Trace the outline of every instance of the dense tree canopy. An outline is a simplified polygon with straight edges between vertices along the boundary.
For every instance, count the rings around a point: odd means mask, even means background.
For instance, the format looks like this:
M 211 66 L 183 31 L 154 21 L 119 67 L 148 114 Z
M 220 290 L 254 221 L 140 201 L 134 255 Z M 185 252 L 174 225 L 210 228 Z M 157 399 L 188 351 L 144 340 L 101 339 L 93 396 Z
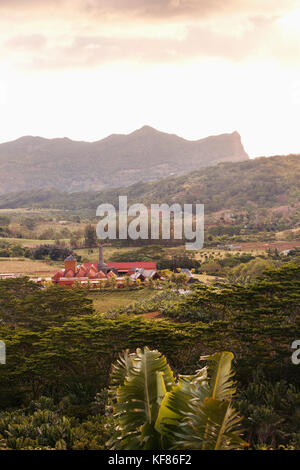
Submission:
M 104 423 L 102 395 L 109 383 L 111 365 L 122 351 L 148 346 L 150 350 L 159 349 L 165 355 L 174 374 L 193 374 L 198 367 L 199 356 L 225 351 L 232 351 L 235 356 L 234 365 L 238 381 L 238 407 L 245 418 L 246 431 L 252 447 L 288 445 L 299 447 L 299 428 L 297 418 L 299 411 L 299 369 L 291 361 L 291 343 L 300 336 L 299 312 L 300 300 L 300 264 L 290 263 L 279 268 L 266 271 L 260 279 L 248 284 L 220 284 L 213 287 L 198 285 L 190 294 L 182 296 L 172 290 L 158 292 L 157 308 L 164 316 L 160 321 L 146 319 L 137 313 L 145 313 L 141 304 L 108 317 L 94 311 L 90 300 L 83 289 L 68 289 L 61 287 L 42 288 L 26 279 L 13 279 L 0 281 L 0 339 L 5 342 L 7 351 L 7 362 L 0 367 L 0 403 L 3 410 L 19 407 L 24 420 L 30 424 L 33 417 L 24 411 L 31 400 L 40 400 L 44 394 L 57 403 L 68 403 L 56 418 L 59 426 L 62 413 L 75 418 L 83 424 L 90 414 L 94 416 L 85 426 L 102 433 L 97 442 L 93 441 L 94 448 L 104 446 Z M 95 398 L 101 402 L 102 417 L 96 424 L 94 410 Z M 48 439 L 44 441 L 50 445 L 72 447 L 75 441 L 58 444 Z M 88 448 L 85 438 L 76 445 Z M 40 441 L 33 433 L 32 441 L 38 446 Z M 0 436 L 5 427 L 0 418 Z M 11 441 L 11 446 L 26 445 Z

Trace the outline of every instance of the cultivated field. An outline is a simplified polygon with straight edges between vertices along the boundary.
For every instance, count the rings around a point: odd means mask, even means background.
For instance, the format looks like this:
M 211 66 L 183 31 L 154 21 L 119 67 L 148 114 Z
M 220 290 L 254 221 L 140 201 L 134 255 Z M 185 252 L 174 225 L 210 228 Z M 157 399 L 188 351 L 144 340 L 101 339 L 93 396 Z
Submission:
M 0 274 L 17 273 L 26 275 L 37 276 L 50 276 L 54 274 L 59 268 L 59 264 L 55 263 L 51 264 L 51 265 L 46 262 L 37 260 L 29 260 L 22 258 L 0 258 Z

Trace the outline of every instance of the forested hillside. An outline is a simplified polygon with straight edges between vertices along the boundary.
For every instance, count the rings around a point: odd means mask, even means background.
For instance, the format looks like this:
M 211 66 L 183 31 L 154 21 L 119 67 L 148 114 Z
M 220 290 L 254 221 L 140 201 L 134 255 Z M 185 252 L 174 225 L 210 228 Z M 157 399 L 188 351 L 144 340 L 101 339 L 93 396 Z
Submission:
M 109 202 L 118 205 L 118 195 L 127 195 L 129 203 L 143 203 L 147 204 L 158 203 L 203 203 L 207 212 L 212 212 L 224 209 L 267 208 L 298 204 L 300 200 L 300 155 L 285 156 L 263 157 L 238 163 L 223 163 L 181 176 L 165 178 L 154 182 L 144 183 L 140 182 L 125 188 L 121 188 L 98 192 L 84 192 L 69 194 L 48 189 L 26 192 L 13 193 L 0 197 L 0 208 L 35 207 L 74 209 L 86 208 L 95 209 L 101 202 Z

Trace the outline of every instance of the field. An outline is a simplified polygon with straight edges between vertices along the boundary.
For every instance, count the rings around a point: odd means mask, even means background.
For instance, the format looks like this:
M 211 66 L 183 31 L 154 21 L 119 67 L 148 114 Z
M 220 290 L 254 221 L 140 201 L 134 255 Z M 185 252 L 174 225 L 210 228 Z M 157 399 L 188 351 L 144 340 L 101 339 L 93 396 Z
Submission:
M 0 258 L 0 274 L 17 273 L 26 275 L 37 276 L 50 276 L 54 274 L 59 268 L 57 263 L 49 264 L 47 262 L 35 260 L 29 260 L 22 258 Z
M 200 281 L 205 284 L 210 284 L 214 282 L 216 278 L 216 276 L 214 276 L 203 274 L 194 274 L 194 277 L 198 279 Z
M 279 241 L 275 242 L 248 242 L 238 243 L 238 245 L 242 247 L 240 251 L 248 252 L 253 251 L 267 251 L 268 249 L 275 250 L 273 249 L 278 249 L 278 251 L 282 251 L 295 248 L 296 247 L 300 247 L 300 241 Z M 232 251 L 236 251 L 238 250 L 234 250 Z
M 145 288 L 145 289 L 134 290 L 130 291 L 120 289 L 113 291 L 106 291 L 94 292 L 89 295 L 93 300 L 94 307 L 97 311 L 102 313 L 106 312 L 111 309 L 115 308 L 124 307 L 129 305 L 137 301 L 144 300 L 154 295 L 155 291 L 152 289 Z
M 125 252 L 131 251 L 135 251 L 139 248 L 131 247 L 104 246 L 104 250 L 103 248 L 105 260 L 109 262 L 112 255 L 114 255 L 117 253 L 121 254 Z M 98 257 L 98 249 L 96 248 L 91 249 L 85 248 L 81 249 L 75 249 L 76 254 L 80 255 L 85 262 L 93 262 L 97 261 Z
M 1 238 L 0 236 L 0 241 L 2 240 L 5 242 L 7 242 L 23 246 L 24 247 L 32 248 L 36 246 L 38 246 L 42 244 L 55 244 L 55 240 L 43 240 L 35 239 L 15 238 Z M 60 240 L 63 241 L 68 242 L 69 240 L 67 239 L 65 240 Z

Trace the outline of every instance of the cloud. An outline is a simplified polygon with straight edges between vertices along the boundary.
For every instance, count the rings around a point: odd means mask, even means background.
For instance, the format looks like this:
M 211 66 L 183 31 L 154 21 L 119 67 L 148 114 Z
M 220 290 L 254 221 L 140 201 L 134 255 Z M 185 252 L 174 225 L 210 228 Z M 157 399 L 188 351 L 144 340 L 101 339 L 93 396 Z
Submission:
M 194 25 L 189 27 L 183 38 L 159 37 L 148 38 L 144 37 L 108 37 L 99 35 L 87 36 L 77 36 L 70 38 L 58 38 L 54 43 L 46 45 L 45 38 L 27 38 L 27 42 L 22 43 L 23 39 L 18 37 L 9 41 L 11 47 L 19 48 L 27 46 L 32 48 L 32 56 L 21 55 L 20 60 L 23 67 L 42 70 L 53 69 L 82 69 L 99 67 L 108 63 L 123 62 L 133 62 L 143 64 L 167 64 L 188 62 L 205 58 L 219 58 L 239 62 L 255 59 L 273 58 L 286 63 L 294 63 L 294 57 L 300 55 L 300 45 L 291 37 L 289 41 L 276 26 L 270 21 L 254 18 L 246 30 L 238 33 L 234 31 L 216 31 L 208 29 L 205 25 L 201 26 Z
M 119 15 L 136 16 L 142 18 L 149 18 L 153 17 L 165 19 L 175 17 L 190 17 L 193 19 L 197 16 L 215 15 L 219 16 L 238 13 L 249 14 L 268 14 L 277 15 L 299 6 L 299 0 L 254 0 L 43 0 L 43 3 L 39 0 L 1 0 L 0 5 L 0 9 L 8 11 L 36 9 L 42 11 L 46 14 L 49 9 L 56 8 L 61 15 L 66 9 L 70 8 L 72 12 L 78 11 L 83 15 L 87 13 L 102 15 Z
M 290 10 L 299 4 L 299 0 L 264 0 L 264 3 L 260 0 L 83 0 L 80 5 L 87 11 L 102 14 L 130 14 L 145 18 L 150 17 L 163 18 L 163 19 L 175 17 L 188 17 L 192 18 L 210 15 L 219 16 L 230 14 L 242 13 L 247 15 L 250 14 L 268 14 L 277 15 Z
M 47 41 L 45 37 L 43 35 L 39 34 L 33 34 L 31 35 L 21 35 L 15 36 L 10 39 L 6 41 L 5 46 L 10 49 L 16 49 L 34 51 L 40 50 L 45 48 Z
M 0 8 L 6 8 L 6 33 L 0 33 L 0 52 L 2 57 L 17 66 L 37 70 L 99 67 L 110 62 L 126 61 L 140 63 L 170 63 L 197 60 L 204 57 L 221 58 L 233 61 L 243 61 L 253 57 L 258 58 L 274 58 L 283 62 L 293 62 L 300 52 L 299 42 L 292 36 L 287 37 L 276 20 L 296 5 L 300 5 L 300 0 L 210 0 L 62 0 L 0 0 Z M 9 18 L 14 19 L 14 28 L 19 34 L 10 35 Z M 31 8 L 34 12 L 34 19 L 28 13 L 24 22 L 21 14 Z M 171 28 L 171 24 L 178 24 L 181 29 L 180 35 L 177 29 Z
M 1 0 L 0 5 L 0 9 L 9 11 L 10 10 L 20 9 L 24 10 L 28 9 L 37 8 L 45 10 L 53 5 L 56 6 L 60 6 L 65 4 L 67 2 L 64 0 L 45 0 L 42 2 L 39 0 Z

